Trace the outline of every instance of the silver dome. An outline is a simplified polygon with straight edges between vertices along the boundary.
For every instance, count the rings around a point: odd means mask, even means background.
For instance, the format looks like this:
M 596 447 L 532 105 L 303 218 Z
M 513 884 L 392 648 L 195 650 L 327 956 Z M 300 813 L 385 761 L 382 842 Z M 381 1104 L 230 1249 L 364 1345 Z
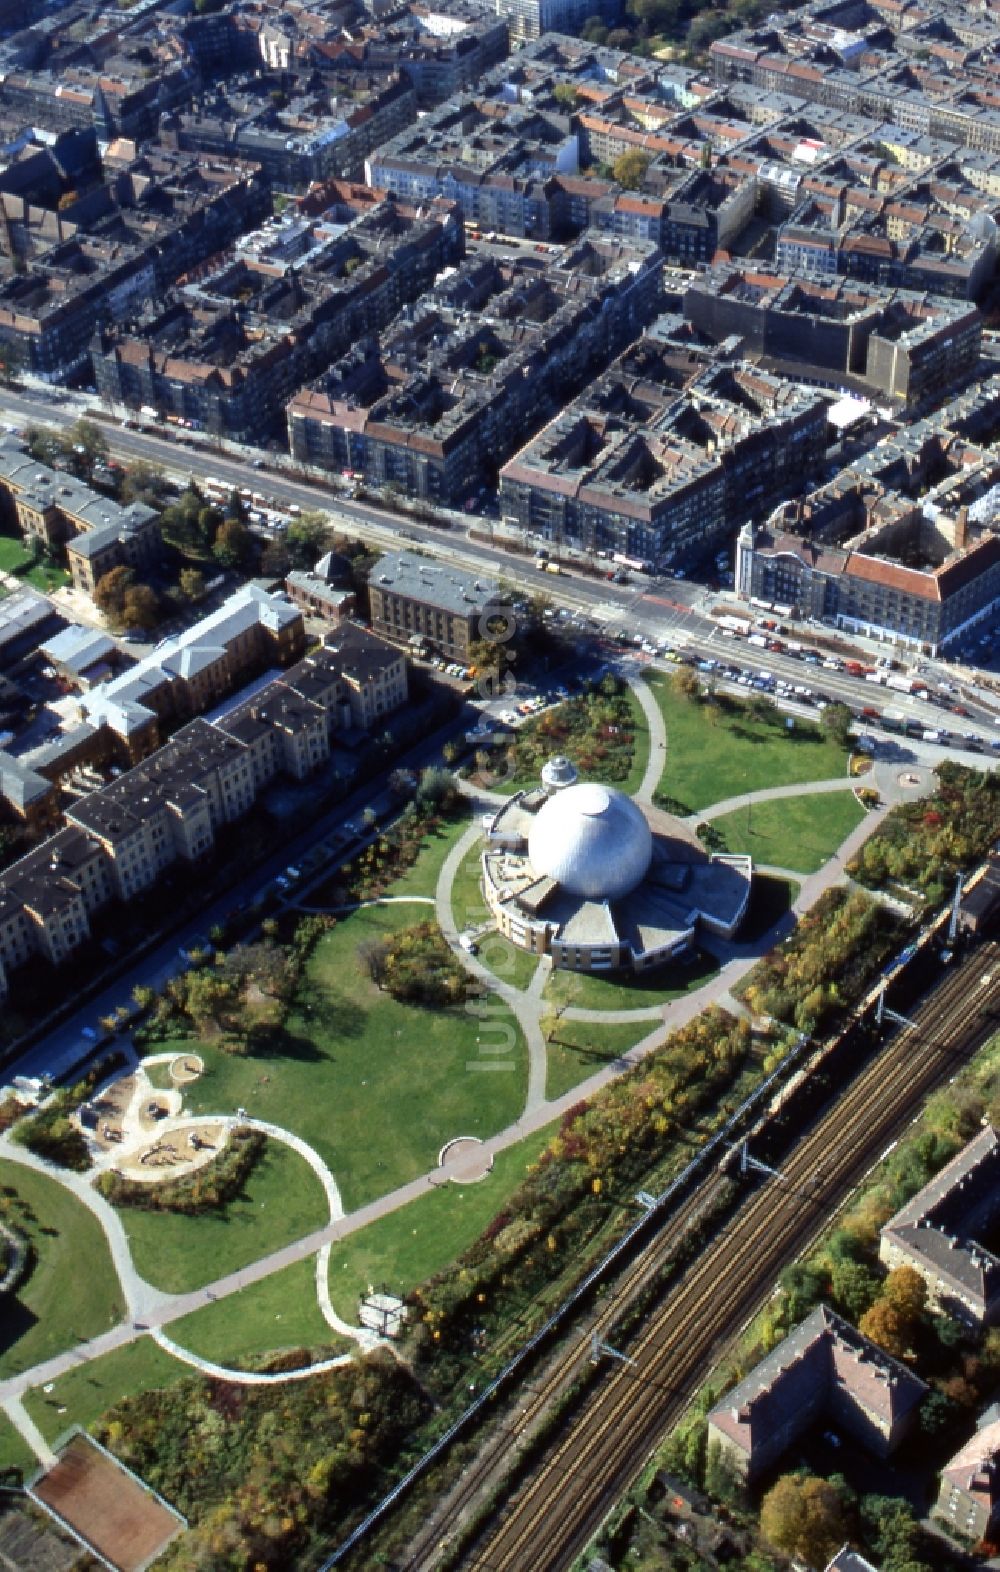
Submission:
M 564 789 L 576 783 L 577 779 L 577 770 L 570 760 L 562 755 L 555 755 L 546 762 L 541 773 L 542 784 L 551 791 Z
M 646 875 L 652 856 L 651 830 L 639 808 L 629 798 L 613 788 L 593 783 L 580 783 L 557 792 L 540 808 L 529 831 L 528 856 L 535 871 L 556 881 L 568 892 L 591 900 L 616 899 L 633 890 Z

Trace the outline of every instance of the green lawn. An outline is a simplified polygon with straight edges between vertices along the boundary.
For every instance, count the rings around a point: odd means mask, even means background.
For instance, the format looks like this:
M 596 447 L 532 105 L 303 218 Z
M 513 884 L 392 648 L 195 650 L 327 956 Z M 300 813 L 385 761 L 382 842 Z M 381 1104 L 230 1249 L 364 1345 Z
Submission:
M 176 1088 L 176 1084 L 171 1076 L 169 1063 L 164 1062 L 157 1064 L 148 1064 L 144 1066 L 148 1079 L 153 1087 L 160 1090 L 171 1090 Z
M 221 1210 L 192 1215 L 121 1208 L 121 1215 L 130 1243 L 134 1264 L 141 1275 L 161 1289 L 179 1293 L 198 1288 L 324 1225 L 330 1219 L 322 1186 L 303 1158 L 279 1141 L 271 1139 L 265 1158 L 250 1175 L 244 1193 Z
M 0 536 L 0 571 L 15 574 L 27 583 L 44 592 L 51 591 L 70 582 L 70 575 L 63 569 L 54 567 L 36 558 L 21 540 L 6 536 Z
M 797 720 L 793 731 L 786 730 L 784 717 L 774 708 L 754 717 L 743 701 L 726 696 L 724 704 L 713 707 L 675 695 L 666 676 L 655 675 L 649 685 L 663 713 L 667 730 L 666 762 L 658 790 L 691 813 L 743 792 L 846 776 L 848 752 L 829 739 L 816 726 Z
M 402 1296 L 453 1261 L 492 1221 L 552 1136 L 552 1127 L 536 1133 L 497 1155 L 491 1174 L 476 1183 L 463 1186 L 447 1183 L 360 1230 L 333 1246 L 330 1261 L 330 1293 L 335 1308 L 344 1319 L 356 1323 L 360 1296 L 371 1284 Z
M 393 883 L 389 893 L 392 897 L 417 895 L 431 897 L 435 895 L 439 875 L 445 859 L 456 842 L 467 829 L 470 821 L 469 816 L 465 814 L 444 824 L 426 836 L 416 862 Z
M 631 768 L 625 780 L 615 783 L 618 789 L 629 795 L 633 794 L 642 783 L 649 757 L 650 742 L 648 726 L 643 708 L 629 688 L 627 695 L 634 728 L 635 749 Z
M 699 951 L 697 959 L 689 965 L 669 964 L 633 978 L 581 973 L 565 970 L 553 971 L 544 989 L 543 998 L 546 1004 L 555 1005 L 563 1004 L 581 1008 L 615 1010 L 644 1008 L 681 997 L 704 984 L 719 968 L 711 955 Z
M 0 571 L 11 573 L 17 573 L 22 569 L 28 566 L 34 559 L 21 540 L 8 536 L 0 536 Z
M 101 1227 L 92 1213 L 57 1181 L 10 1161 L 0 1161 L 0 1185 L 17 1193 L 12 1205 L 12 1221 L 32 1238 L 37 1260 L 26 1282 L 4 1306 L 0 1344 L 0 1378 L 18 1373 L 116 1325 L 126 1313 L 123 1298 Z
M 624 1053 L 656 1028 L 656 1021 L 629 1023 L 596 1023 L 575 1021 L 561 1018 L 547 1046 L 546 1096 L 551 1100 L 559 1098 Z
M 25 1395 L 25 1407 L 47 1440 L 52 1441 L 75 1423 L 87 1428 L 116 1403 L 139 1392 L 165 1387 L 196 1372 L 163 1351 L 147 1334 L 132 1343 L 69 1371 L 52 1383 L 53 1390 L 47 1394 L 39 1387 L 31 1388 Z
M 272 1274 L 261 1281 L 168 1325 L 167 1335 L 186 1350 L 233 1369 L 258 1355 L 303 1348 L 315 1351 L 321 1357 L 349 1351 L 357 1346 L 351 1340 L 339 1337 L 324 1320 L 316 1296 L 316 1257 L 312 1256 Z
M 0 1413 L 0 1471 L 12 1468 L 18 1469 L 23 1478 L 29 1476 L 38 1465 L 38 1460 L 19 1432 L 5 1414 Z
M 43 593 L 50 593 L 70 583 L 70 574 L 65 570 L 46 563 L 39 563 L 17 574 L 21 579 Z
M 727 848 L 732 852 L 749 853 L 756 862 L 783 867 L 807 874 L 820 869 L 865 816 L 851 790 L 840 792 L 780 799 L 754 804 L 713 820 L 713 827 L 724 836 Z
M 387 906 L 360 910 L 339 922 L 320 942 L 307 965 L 297 1002 L 288 1018 L 280 1049 L 265 1056 L 228 1056 L 212 1044 L 198 1045 L 208 1072 L 186 1089 L 186 1107 L 196 1113 L 229 1112 L 238 1106 L 303 1136 L 330 1166 L 349 1211 L 434 1167 L 440 1147 L 457 1134 L 489 1135 L 511 1123 L 522 1111 L 528 1081 L 525 1043 L 508 1009 L 494 999 L 472 1009 L 432 1010 L 399 1004 L 375 987 L 357 961 L 360 942 L 413 924 L 415 908 Z M 489 1053 L 512 1038 L 509 1050 Z
M 476 926 L 489 919 L 491 915 L 481 892 L 480 878 L 481 872 L 481 856 L 486 842 L 480 835 L 461 860 L 453 881 L 451 896 L 454 921 L 459 930 Z
M 478 942 L 478 959 L 496 976 L 513 987 L 522 991 L 531 984 L 541 960 L 539 956 L 520 949 L 498 932 L 494 931 L 484 935 Z

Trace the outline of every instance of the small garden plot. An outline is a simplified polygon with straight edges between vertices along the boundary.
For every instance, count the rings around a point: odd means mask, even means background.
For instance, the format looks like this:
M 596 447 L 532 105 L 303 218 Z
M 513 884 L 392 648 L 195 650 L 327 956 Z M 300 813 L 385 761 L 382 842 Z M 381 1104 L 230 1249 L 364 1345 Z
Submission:
M 544 764 L 553 755 L 562 754 L 571 759 L 583 779 L 613 785 L 630 794 L 641 782 L 648 756 L 648 731 L 643 710 L 625 683 L 613 676 L 604 679 L 599 687 L 568 700 L 527 722 L 508 744 L 476 756 L 476 776 L 481 770 L 483 783 L 500 792 L 508 793 L 537 784 Z

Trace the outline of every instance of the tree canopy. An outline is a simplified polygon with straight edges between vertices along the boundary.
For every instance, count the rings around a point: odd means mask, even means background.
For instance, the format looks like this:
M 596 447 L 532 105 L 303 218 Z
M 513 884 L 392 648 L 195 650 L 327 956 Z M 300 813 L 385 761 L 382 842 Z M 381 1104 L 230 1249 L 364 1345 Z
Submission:
M 790 1474 L 781 1477 L 763 1499 L 760 1516 L 761 1532 L 772 1545 L 790 1555 L 799 1556 L 813 1566 L 824 1566 L 848 1538 L 851 1525 L 841 1496 L 833 1484 L 823 1479 L 797 1474 Z
M 328 515 L 317 510 L 309 510 L 304 512 L 289 525 L 285 539 L 290 564 L 293 568 L 301 570 L 311 569 L 329 544 L 332 531 Z
M 626 189 L 637 190 L 641 188 L 647 169 L 652 161 L 650 156 L 637 149 L 630 149 L 618 157 L 612 165 L 613 178 Z

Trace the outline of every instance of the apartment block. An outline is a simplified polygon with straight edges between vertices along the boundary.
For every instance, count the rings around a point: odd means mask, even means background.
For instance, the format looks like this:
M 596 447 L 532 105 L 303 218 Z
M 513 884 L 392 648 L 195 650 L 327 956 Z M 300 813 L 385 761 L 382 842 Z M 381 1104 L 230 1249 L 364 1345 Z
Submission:
M 189 723 L 142 765 L 73 805 L 67 814 L 68 823 L 84 831 L 101 846 L 111 867 L 114 894 L 125 903 L 153 886 L 166 868 L 179 859 L 194 863 L 211 852 L 218 827 L 242 816 L 255 800 L 253 769 L 241 744 L 200 718 Z
M 713 366 L 704 354 L 686 346 L 682 334 L 679 340 L 646 335 L 504 466 L 499 477 L 503 522 L 553 540 L 666 565 L 701 556 L 707 547 L 725 540 L 745 512 L 819 473 L 826 453 L 826 404 L 819 394 L 801 390 L 745 363 Z
M 826 485 L 796 501 L 780 505 L 764 524 L 746 523 L 738 538 L 735 577 L 737 592 L 742 598 L 772 600 L 850 630 L 929 653 L 941 652 L 975 626 L 989 626 L 1000 603 L 1000 466 L 989 448 L 975 446 L 964 433 L 972 428 L 987 438 L 996 430 L 996 395 L 986 391 L 954 401 L 935 416 L 886 437 Z
M 456 205 L 440 199 L 421 208 L 343 183 L 331 181 L 311 194 L 308 204 L 245 235 L 228 252 L 184 283 L 130 316 L 101 325 L 89 345 L 98 393 L 111 408 L 147 408 L 196 423 L 208 432 L 241 442 L 261 442 L 283 428 L 285 405 L 298 389 L 364 336 L 385 329 L 403 305 L 419 298 L 443 269 L 458 262 L 464 253 L 464 233 Z
M 36 539 L 48 548 L 64 547 L 74 586 L 91 596 L 99 579 L 113 568 L 126 565 L 141 571 L 157 564 L 163 548 L 156 511 L 137 501 L 124 507 L 63 471 L 51 469 L 33 459 L 15 442 L 0 443 L 0 493 L 27 540 Z
M 948 395 L 977 369 L 981 347 L 981 317 L 970 303 L 908 290 L 883 291 L 869 285 L 838 279 L 825 282 L 782 274 L 745 264 L 721 264 L 688 286 L 684 294 L 685 319 L 715 343 L 738 337 L 742 352 L 759 357 L 762 365 L 807 380 L 893 401 L 909 407 Z
M 0 998 L 17 968 L 37 954 L 57 967 L 91 935 L 91 916 L 114 903 L 127 903 L 152 890 L 168 868 L 179 862 L 196 866 L 212 854 L 220 829 L 246 814 L 261 791 L 279 775 L 303 782 L 326 762 L 336 733 L 376 730 L 408 700 L 406 654 L 361 626 L 351 625 L 334 632 L 329 642 L 211 722 L 202 716 L 189 721 L 149 757 L 102 788 L 76 801 L 66 815 L 66 824 L 30 854 L 0 874 Z M 38 786 L 53 791 L 39 752 L 31 760 Z M 107 720 L 88 729 L 90 749 L 99 748 Z M 0 785 L 6 792 L 10 779 L 7 756 L 0 754 Z M 241 621 L 232 610 L 224 625 L 232 635 Z M 9 765 L 27 778 L 28 766 L 12 760 Z
M 466 502 L 493 478 L 517 441 L 556 411 L 657 314 L 662 262 L 653 244 L 624 244 L 588 236 L 551 259 L 473 256 L 447 273 L 379 339 L 366 338 L 288 404 L 289 445 L 294 458 L 335 471 L 349 469 L 373 485 L 394 486 L 412 495 L 450 506 Z
M 916 23 L 905 8 L 871 2 L 836 8 L 810 4 L 714 42 L 710 50 L 710 67 L 717 82 L 745 82 L 755 88 L 875 118 L 901 130 L 942 139 L 990 153 L 1000 152 L 1000 105 L 996 94 L 995 36 L 987 17 L 974 18 L 951 0 L 931 5 Z
M 508 56 L 509 40 L 507 23 L 487 0 L 447 0 L 446 6 L 432 10 L 423 4 L 360 7 L 337 2 L 330 6 L 312 5 L 306 14 L 287 8 L 263 19 L 238 12 L 231 17 L 233 31 L 242 32 L 256 23 L 259 55 L 272 69 L 313 74 L 324 80 L 364 79 L 395 71 L 414 89 L 418 106 L 425 110 L 474 85 L 483 73 Z M 326 26 L 316 27 L 321 14 Z
M 424 558 L 400 552 L 381 557 L 369 580 L 370 613 L 374 630 L 392 642 L 413 645 L 425 642 L 453 659 L 467 661 L 470 646 L 484 637 L 491 607 L 498 603 L 499 587 L 494 580 L 481 579 Z
M 974 1542 L 993 1539 L 1000 1524 L 1000 1421 L 981 1425 L 972 1436 L 947 1462 L 941 1472 L 939 1495 L 932 1514 L 940 1524 L 964 1540 Z
M 888 1457 L 914 1428 L 919 1406 L 928 1390 L 925 1383 L 826 1306 L 819 1306 L 709 1412 L 708 1441 L 717 1441 L 740 1475 L 752 1481 L 772 1467 L 808 1428 L 822 1421 L 842 1428 L 876 1456 Z
M 108 153 L 100 165 L 88 174 L 88 195 L 77 198 L 64 175 L 62 196 L 47 195 L 35 202 L 28 196 L 3 196 L 3 225 L 18 265 L 0 281 L 0 341 L 12 345 L 32 372 L 54 383 L 88 366 L 89 342 L 98 324 L 117 319 L 158 295 L 187 271 L 229 246 L 245 229 L 265 218 L 271 206 L 269 189 L 257 166 L 150 149 L 137 156 L 132 147 L 119 168 Z
M 164 145 L 184 152 L 241 161 L 259 167 L 267 181 L 281 191 L 305 191 L 310 184 L 336 177 L 359 178 L 368 155 L 417 119 L 416 92 L 392 65 L 363 71 L 328 60 L 323 74 L 305 73 L 297 79 L 284 74 L 275 98 L 260 94 L 257 78 L 217 85 L 215 99 L 178 112 L 161 122 L 160 137 Z
M 994 1324 L 1000 1317 L 1000 1260 L 995 1252 L 1000 1206 L 1000 1136 L 989 1126 L 973 1139 L 881 1229 L 880 1258 L 891 1268 L 906 1264 L 920 1273 L 927 1285 L 929 1303 L 943 1312 L 975 1326 Z
M 380 725 L 387 716 L 404 705 L 408 697 L 408 669 L 406 657 L 399 649 L 354 622 L 326 636 L 323 649 L 289 672 L 286 680 L 291 688 L 308 679 L 302 667 L 310 667 L 314 672 L 322 667 L 337 674 L 334 703 L 339 710 L 341 724 L 362 731 L 370 731 Z
M 96 728 L 106 728 L 121 756 L 133 764 L 154 750 L 166 732 L 217 705 L 244 682 L 273 666 L 288 666 L 301 656 L 305 642 L 302 613 L 284 597 L 247 585 L 226 600 L 221 607 L 178 636 L 160 642 L 153 652 L 121 675 L 91 689 L 80 698 L 80 717 Z

